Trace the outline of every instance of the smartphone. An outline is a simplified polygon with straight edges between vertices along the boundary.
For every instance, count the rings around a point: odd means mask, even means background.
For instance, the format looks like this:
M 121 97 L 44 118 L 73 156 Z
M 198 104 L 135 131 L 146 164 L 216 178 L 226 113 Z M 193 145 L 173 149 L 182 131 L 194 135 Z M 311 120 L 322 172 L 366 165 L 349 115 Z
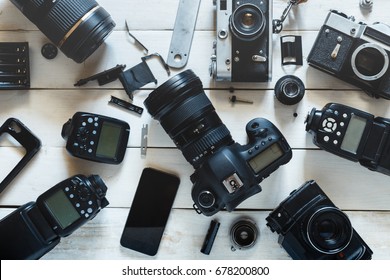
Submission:
M 151 168 L 145 168 L 142 173 L 130 210 L 120 241 L 121 246 L 152 256 L 156 255 L 174 200 L 176 195 L 180 180 L 177 176 L 158 170 Z

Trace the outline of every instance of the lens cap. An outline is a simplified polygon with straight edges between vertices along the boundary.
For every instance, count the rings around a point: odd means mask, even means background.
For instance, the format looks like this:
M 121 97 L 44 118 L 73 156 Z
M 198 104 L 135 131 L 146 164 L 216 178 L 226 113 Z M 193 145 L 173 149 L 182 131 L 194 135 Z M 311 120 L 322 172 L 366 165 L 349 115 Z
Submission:
M 305 87 L 303 83 L 298 77 L 291 75 L 286 75 L 278 80 L 276 84 L 274 89 L 276 98 L 282 103 L 286 105 L 292 105 L 296 104 L 301 101 L 304 95 L 305 91 Z

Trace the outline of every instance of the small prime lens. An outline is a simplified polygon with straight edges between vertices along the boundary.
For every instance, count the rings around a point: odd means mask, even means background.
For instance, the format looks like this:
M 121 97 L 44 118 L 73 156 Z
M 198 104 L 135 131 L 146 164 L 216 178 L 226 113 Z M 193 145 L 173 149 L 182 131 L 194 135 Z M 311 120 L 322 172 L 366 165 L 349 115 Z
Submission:
M 286 105 L 292 105 L 296 104 L 301 101 L 304 96 L 305 92 L 305 87 L 301 79 L 295 76 L 291 75 L 286 75 L 278 80 L 275 85 L 274 92 L 277 99 L 282 103 Z
M 232 250 L 239 249 L 247 249 L 253 247 L 256 242 L 258 235 L 258 229 L 255 223 L 249 219 L 245 218 L 246 219 L 241 219 L 232 225 L 230 232 L 231 238 L 232 244 L 233 242 Z
M 310 243 L 317 251 L 327 254 L 335 254 L 340 252 L 348 246 L 353 236 L 353 228 L 347 216 L 337 208 L 329 207 L 325 207 L 318 210 L 311 216 L 307 225 L 307 236 Z
M 162 126 L 177 146 L 182 152 L 187 161 L 193 165 L 196 170 L 209 155 L 213 153 L 220 148 L 234 143 L 229 130 L 222 122 L 215 111 L 215 109 L 204 92 L 202 84 L 199 78 L 190 70 L 186 70 L 170 79 L 152 92 L 144 102 L 145 106 L 154 119 L 159 121 Z
M 93 0 L 12 0 L 10 1 L 33 23 L 68 57 L 79 63 L 83 62 L 87 58 L 102 44 L 104 40 L 112 31 L 115 26 L 114 22 L 106 10 L 99 6 L 97 2 Z

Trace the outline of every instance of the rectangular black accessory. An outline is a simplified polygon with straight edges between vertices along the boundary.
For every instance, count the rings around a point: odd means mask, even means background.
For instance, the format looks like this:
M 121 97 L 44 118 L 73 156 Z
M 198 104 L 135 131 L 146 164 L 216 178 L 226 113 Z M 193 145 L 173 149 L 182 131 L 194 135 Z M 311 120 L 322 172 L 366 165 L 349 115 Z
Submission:
M 152 256 L 156 254 L 168 219 L 169 214 L 173 204 L 180 181 L 179 177 L 151 168 L 145 168 L 141 176 L 120 241 L 121 246 Z
M 106 116 L 82 112 L 77 112 L 68 122 L 64 124 L 62 131 L 62 137 L 67 140 L 66 148 L 69 153 L 77 157 L 93 161 L 112 164 L 119 164 L 123 159 L 126 151 L 130 130 L 129 124 L 120 120 Z
M 18 42 L 14 43 L 2 42 L 0 45 L 0 89 L 21 89 L 30 88 L 30 80 L 29 57 L 29 46 L 27 42 Z

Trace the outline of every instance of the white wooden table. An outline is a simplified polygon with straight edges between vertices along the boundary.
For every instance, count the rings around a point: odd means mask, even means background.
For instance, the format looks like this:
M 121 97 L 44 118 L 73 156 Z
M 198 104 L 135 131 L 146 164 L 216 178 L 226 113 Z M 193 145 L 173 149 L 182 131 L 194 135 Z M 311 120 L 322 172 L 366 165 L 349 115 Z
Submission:
M 213 0 L 202 0 L 187 69 L 192 69 L 202 80 L 206 93 L 235 140 L 242 144 L 246 144 L 245 124 L 254 117 L 266 117 L 279 128 L 293 148 L 293 159 L 286 165 L 281 167 L 262 182 L 262 192 L 248 199 L 233 212 L 222 211 L 212 217 L 198 215 L 192 208 L 190 175 L 194 171 L 159 124 L 145 111 L 141 117 L 107 104 L 112 94 L 126 100 L 127 96 L 119 81 L 100 87 L 94 81 L 76 89 L 73 85 L 76 81 L 120 64 L 131 67 L 141 62 L 142 51 L 136 47 L 125 31 L 126 19 L 132 32 L 152 52 L 158 52 L 166 59 L 179 0 L 99 0 L 100 4 L 111 14 L 117 25 L 104 44 L 85 63 L 77 64 L 60 53 L 54 60 L 46 60 L 40 53 L 42 45 L 49 40 L 7 0 L 0 0 L 0 41 L 29 42 L 31 61 L 31 90 L 5 90 L 0 92 L 0 124 L 10 117 L 18 118 L 42 140 L 42 149 L 0 196 L 0 216 L 3 217 L 20 205 L 34 200 L 43 192 L 57 183 L 75 174 L 99 174 L 108 186 L 107 198 L 111 204 L 99 213 L 97 217 L 66 238 L 43 259 L 289 259 L 288 254 L 277 243 L 277 236 L 266 227 L 265 218 L 289 193 L 309 179 L 315 179 L 325 192 L 337 206 L 346 212 L 356 230 L 374 252 L 373 259 L 390 259 L 390 177 L 367 170 L 359 165 L 318 149 L 312 142 L 312 137 L 305 132 L 304 120 L 312 107 L 321 108 L 328 102 L 339 102 L 384 117 L 390 117 L 389 101 L 371 98 L 357 88 L 308 66 L 306 60 L 308 54 L 329 10 L 336 9 L 367 23 L 379 22 L 390 23 L 390 3 L 386 0 L 375 0 L 373 11 L 367 14 L 362 13 L 357 0 L 338 1 L 334 0 L 320 1 L 310 0 L 291 11 L 281 34 L 273 36 L 273 82 L 260 84 L 240 84 L 218 83 L 210 79 L 208 70 L 213 41 L 215 37 Z M 119 241 L 142 169 L 148 166 L 180 175 L 181 183 L 157 256 L 151 257 L 121 247 Z M 93 112 L 125 120 L 132 126 L 125 160 L 118 166 L 90 162 L 70 156 L 65 149 L 65 142 L 60 135 L 62 126 L 77 111 Z M 261 230 L 257 245 L 249 250 L 232 252 L 230 247 L 229 230 L 234 220 L 244 216 L 252 218 Z M 273 87 L 278 79 L 287 74 L 294 74 L 303 80 L 308 90 L 300 104 L 292 106 L 283 105 L 274 98 Z M 288 35 L 302 35 L 303 45 L 304 65 L 282 67 L 279 36 Z M 18 149 L 0 138 L 0 176 L 4 178 L 18 157 Z M 221 226 L 210 256 L 199 253 L 211 219 L 219 219 Z M 157 60 L 150 60 L 149 65 L 160 85 L 169 78 Z M 149 124 L 148 148 L 146 157 L 141 157 L 140 150 L 142 124 Z M 236 96 L 254 101 L 254 105 L 230 104 L 228 88 L 234 86 Z M 143 102 L 155 85 L 149 84 L 135 93 L 134 104 L 143 106 Z M 274 18 L 279 18 L 286 5 L 286 0 L 274 0 Z

